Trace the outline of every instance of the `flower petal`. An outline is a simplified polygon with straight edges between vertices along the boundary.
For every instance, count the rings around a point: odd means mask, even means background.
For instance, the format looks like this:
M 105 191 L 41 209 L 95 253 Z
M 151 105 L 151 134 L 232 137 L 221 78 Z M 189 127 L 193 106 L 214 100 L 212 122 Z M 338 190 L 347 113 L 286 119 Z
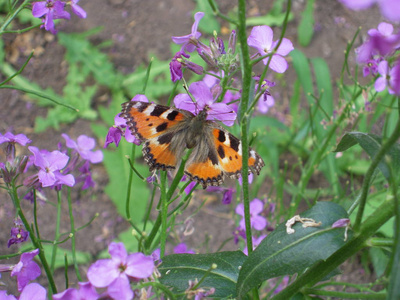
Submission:
M 131 289 L 127 276 L 120 276 L 112 282 L 108 287 L 107 291 L 109 295 L 110 296 L 114 299 L 123 300 L 131 300 L 133 297 L 133 292 Z
M 271 50 L 273 36 L 273 32 L 271 28 L 269 26 L 263 25 L 265 26 L 254 26 L 249 37 L 248 38 L 247 42 L 250 47 L 256 48 L 261 55 L 265 55 L 267 49 L 267 51 Z
M 137 278 L 141 278 L 139 279 L 150 277 L 152 274 L 154 270 L 154 262 L 152 257 L 150 256 L 146 256 L 142 253 L 138 252 L 140 253 L 135 253 L 128 256 L 127 261 L 127 267 L 125 271 L 126 274 L 132 277 Z
M 114 264 L 116 263 L 110 259 L 102 259 L 97 261 L 89 267 L 87 274 L 88 279 L 91 284 L 96 287 L 103 288 L 109 286 L 111 282 L 112 282 L 118 277 L 120 273 L 118 269 L 118 265 Z
M 278 73 L 282 73 L 286 71 L 288 67 L 288 63 L 286 61 L 282 56 L 276 54 L 272 56 L 269 66 L 272 70 Z M 269 58 L 267 58 L 263 60 L 264 64 L 268 59 Z

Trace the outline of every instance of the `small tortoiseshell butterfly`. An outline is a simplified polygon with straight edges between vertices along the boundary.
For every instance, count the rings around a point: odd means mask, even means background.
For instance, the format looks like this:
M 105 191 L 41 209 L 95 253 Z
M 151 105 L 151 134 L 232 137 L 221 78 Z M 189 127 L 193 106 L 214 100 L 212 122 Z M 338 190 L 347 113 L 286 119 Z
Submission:
M 241 141 L 215 122 L 207 119 L 207 106 L 196 115 L 186 110 L 145 102 L 132 101 L 121 104 L 123 108 L 121 115 L 126 121 L 127 126 L 137 139 L 144 143 L 142 151 L 145 160 L 150 167 L 150 171 L 157 169 L 175 169 L 184 154 L 185 148 L 193 149 L 185 166 L 185 173 L 191 180 L 196 181 L 204 187 L 211 186 L 217 186 L 223 183 L 225 177 L 236 178 L 241 177 L 242 163 L 242 150 Z M 254 150 L 249 148 L 249 172 L 259 175 L 261 168 L 265 165 L 262 159 Z

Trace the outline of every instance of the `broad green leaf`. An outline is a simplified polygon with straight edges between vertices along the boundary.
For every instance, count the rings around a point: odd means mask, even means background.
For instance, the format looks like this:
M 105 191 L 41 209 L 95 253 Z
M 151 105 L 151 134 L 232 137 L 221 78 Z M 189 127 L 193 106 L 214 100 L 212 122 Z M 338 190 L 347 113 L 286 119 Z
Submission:
M 311 41 L 314 31 L 314 24 L 315 22 L 313 14 L 314 12 L 314 8 L 315 0 L 308 0 L 305 8 L 302 14 L 300 23 L 298 27 L 298 40 L 300 45 L 304 47 L 308 46 L 308 45 Z
M 289 275 L 300 272 L 317 262 L 327 258 L 338 249 L 345 244 L 344 239 L 344 228 L 331 228 L 332 224 L 336 221 L 343 218 L 348 218 L 346 211 L 340 206 L 332 202 L 318 202 L 315 206 L 300 215 L 301 217 L 312 218 L 317 222 L 321 222 L 320 227 L 313 227 L 303 228 L 299 222 L 292 227 L 296 232 L 292 234 L 287 234 L 285 223 L 280 224 L 275 230 L 264 239 L 254 252 L 252 252 L 244 263 L 240 271 L 237 287 L 237 294 L 239 299 L 243 299 L 249 290 L 257 286 L 266 280 L 275 277 L 285 275 Z
M 223 252 L 207 254 L 176 254 L 165 256 L 161 265 L 158 269 L 162 275 L 160 279 L 161 283 L 166 285 L 172 287 L 174 292 L 184 292 L 189 286 L 189 280 L 200 280 L 206 276 L 199 287 L 208 288 L 215 288 L 215 292 L 212 297 L 236 297 L 236 283 L 240 268 L 246 258 L 242 251 L 236 251 L 234 252 Z M 207 273 L 213 264 L 216 264 L 217 268 Z
M 377 135 L 359 132 L 349 132 L 344 135 L 334 151 L 335 152 L 342 152 L 357 144 L 358 144 L 368 153 L 371 158 L 375 157 L 381 146 L 382 142 L 382 138 Z M 389 165 L 385 158 L 379 163 L 378 167 L 386 179 L 389 180 L 390 176 L 390 168 L 392 168 L 394 174 L 398 174 L 400 167 L 400 144 L 395 144 L 388 150 L 387 156 L 390 160 Z
M 304 53 L 297 49 L 295 49 L 289 54 L 292 58 L 292 62 L 298 78 L 300 82 L 309 104 L 314 104 L 315 100 L 311 96 L 310 94 L 314 94 L 313 85 L 313 80 L 311 70 L 308 59 L 304 54 Z

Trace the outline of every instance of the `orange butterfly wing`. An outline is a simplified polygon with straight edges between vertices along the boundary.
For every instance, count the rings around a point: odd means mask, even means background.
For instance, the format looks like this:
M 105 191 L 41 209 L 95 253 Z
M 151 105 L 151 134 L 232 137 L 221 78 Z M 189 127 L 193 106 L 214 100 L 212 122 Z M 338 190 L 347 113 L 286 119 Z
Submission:
M 145 161 L 149 164 L 151 172 L 154 169 L 174 169 L 178 161 L 176 155 L 168 148 L 173 134 L 173 128 L 184 121 L 187 116 L 176 109 L 152 103 L 131 101 L 122 104 L 123 107 L 121 116 L 125 118 L 128 127 L 138 140 L 145 143 L 142 150 Z

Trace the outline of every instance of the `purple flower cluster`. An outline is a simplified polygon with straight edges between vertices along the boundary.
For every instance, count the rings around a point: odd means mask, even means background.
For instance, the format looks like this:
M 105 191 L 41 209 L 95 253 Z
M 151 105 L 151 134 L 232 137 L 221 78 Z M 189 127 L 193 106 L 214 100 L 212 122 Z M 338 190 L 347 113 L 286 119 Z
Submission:
M 368 32 L 368 39 L 361 46 L 356 49 L 357 59 L 357 63 L 364 64 L 363 71 L 363 75 L 366 76 L 370 75 L 374 76 L 379 75 L 375 82 L 375 91 L 380 92 L 388 88 L 389 93 L 392 94 L 400 95 L 400 59 L 393 61 L 391 58 L 400 47 L 400 32 L 394 33 L 393 25 L 383 22 L 379 24 L 377 29 L 370 29 Z
M 32 15 L 38 18 L 42 18 L 43 25 L 41 27 L 50 32 L 56 35 L 57 31 L 55 28 L 54 21 L 56 19 L 70 19 L 70 13 L 64 10 L 67 6 L 71 7 L 72 12 L 81 18 L 86 18 L 87 14 L 77 3 L 81 0 L 71 0 L 67 1 L 53 0 L 45 0 L 47 1 L 34 2 L 32 6 Z

